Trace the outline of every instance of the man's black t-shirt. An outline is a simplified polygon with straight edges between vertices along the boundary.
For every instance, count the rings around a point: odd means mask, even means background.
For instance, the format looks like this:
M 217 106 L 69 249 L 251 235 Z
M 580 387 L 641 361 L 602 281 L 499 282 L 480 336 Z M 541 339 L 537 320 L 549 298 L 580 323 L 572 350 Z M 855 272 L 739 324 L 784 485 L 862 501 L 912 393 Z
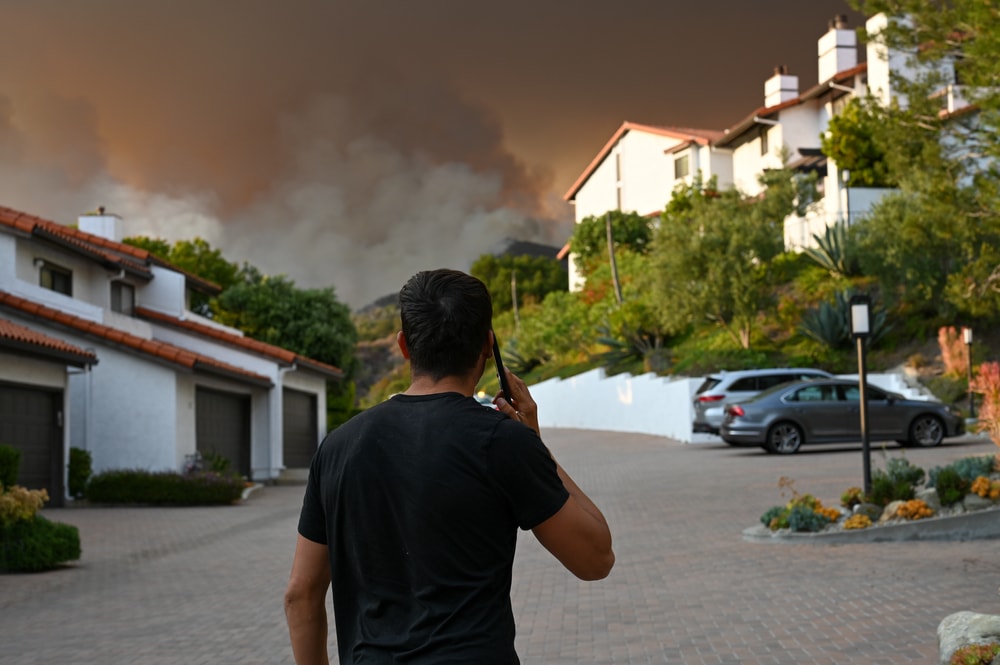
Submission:
M 534 431 L 458 392 L 419 396 L 398 395 L 356 417 L 327 436 L 313 460 L 299 524 L 300 535 L 329 547 L 338 648 L 341 663 L 518 663 L 514 647 L 514 622 L 509 595 L 517 529 L 531 529 L 555 514 L 569 498 L 550 455 Z

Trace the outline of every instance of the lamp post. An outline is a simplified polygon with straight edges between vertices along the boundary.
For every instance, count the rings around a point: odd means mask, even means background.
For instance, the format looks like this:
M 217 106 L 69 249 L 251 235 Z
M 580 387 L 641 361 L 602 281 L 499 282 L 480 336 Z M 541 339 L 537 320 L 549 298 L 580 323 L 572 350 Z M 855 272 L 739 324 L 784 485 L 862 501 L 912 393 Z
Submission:
M 850 318 L 851 332 L 856 341 L 857 346 L 859 373 L 860 423 L 862 438 L 864 485 L 864 492 L 866 496 L 871 494 L 871 474 L 868 411 L 866 383 L 866 373 L 865 340 L 870 334 L 870 308 L 871 302 L 869 296 L 863 294 L 853 295 L 850 301 Z
M 971 349 L 973 341 L 973 332 L 971 328 L 967 327 L 962 328 L 963 340 L 967 349 L 967 366 L 968 388 L 969 412 L 969 419 L 974 421 L 975 417 L 974 394 L 972 390 L 972 383 L 973 377 Z
M 842 169 L 840 172 L 844 190 L 845 204 L 845 213 L 844 217 L 846 226 L 850 226 L 849 190 L 850 172 L 848 169 Z

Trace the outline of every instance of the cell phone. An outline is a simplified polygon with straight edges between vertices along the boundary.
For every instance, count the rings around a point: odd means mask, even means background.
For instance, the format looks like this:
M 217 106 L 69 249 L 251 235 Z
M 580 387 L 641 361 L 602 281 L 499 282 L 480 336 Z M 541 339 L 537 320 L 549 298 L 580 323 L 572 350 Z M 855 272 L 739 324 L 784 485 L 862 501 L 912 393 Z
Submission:
M 495 333 L 494 332 L 493 353 L 496 367 L 497 377 L 502 391 L 506 400 L 513 405 L 513 400 L 505 372 L 500 352 L 499 344 Z

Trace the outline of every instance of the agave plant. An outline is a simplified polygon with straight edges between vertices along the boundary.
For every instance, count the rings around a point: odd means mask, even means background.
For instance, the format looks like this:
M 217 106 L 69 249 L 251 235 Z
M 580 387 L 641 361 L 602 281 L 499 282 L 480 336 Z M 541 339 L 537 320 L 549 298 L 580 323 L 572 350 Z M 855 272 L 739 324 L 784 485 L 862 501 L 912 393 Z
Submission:
M 850 319 L 850 304 L 851 294 L 847 289 L 837 292 L 833 302 L 825 301 L 821 302 L 818 307 L 807 311 L 803 316 L 799 329 L 802 334 L 831 348 L 841 348 L 849 346 L 851 342 Z M 871 332 L 869 337 L 870 343 L 874 343 L 888 332 L 890 327 L 887 323 L 887 313 L 885 309 L 872 306 L 871 315 Z
M 804 249 L 804 253 L 819 265 L 834 274 L 848 277 L 858 275 L 858 266 L 848 241 L 848 229 L 846 223 L 840 221 L 827 227 L 823 236 L 814 235 L 817 246 Z

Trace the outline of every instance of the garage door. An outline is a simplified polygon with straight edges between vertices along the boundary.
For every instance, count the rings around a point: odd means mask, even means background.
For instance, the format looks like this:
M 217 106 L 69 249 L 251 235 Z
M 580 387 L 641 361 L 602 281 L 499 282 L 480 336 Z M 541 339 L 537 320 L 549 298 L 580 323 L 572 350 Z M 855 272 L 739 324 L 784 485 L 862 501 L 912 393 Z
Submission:
M 250 477 L 251 419 L 250 396 L 213 390 L 199 387 L 196 391 L 196 449 L 203 454 L 210 453 L 220 455 L 229 460 L 229 469 Z
M 63 396 L 61 391 L 42 389 L 13 384 L 0 384 L 0 444 L 9 445 L 21 451 L 21 459 L 18 483 L 30 489 L 47 489 L 50 499 L 49 505 L 62 505 L 63 491 L 63 448 L 61 418 Z
M 283 391 L 283 460 L 286 468 L 308 468 L 318 444 L 316 395 L 286 388 Z

